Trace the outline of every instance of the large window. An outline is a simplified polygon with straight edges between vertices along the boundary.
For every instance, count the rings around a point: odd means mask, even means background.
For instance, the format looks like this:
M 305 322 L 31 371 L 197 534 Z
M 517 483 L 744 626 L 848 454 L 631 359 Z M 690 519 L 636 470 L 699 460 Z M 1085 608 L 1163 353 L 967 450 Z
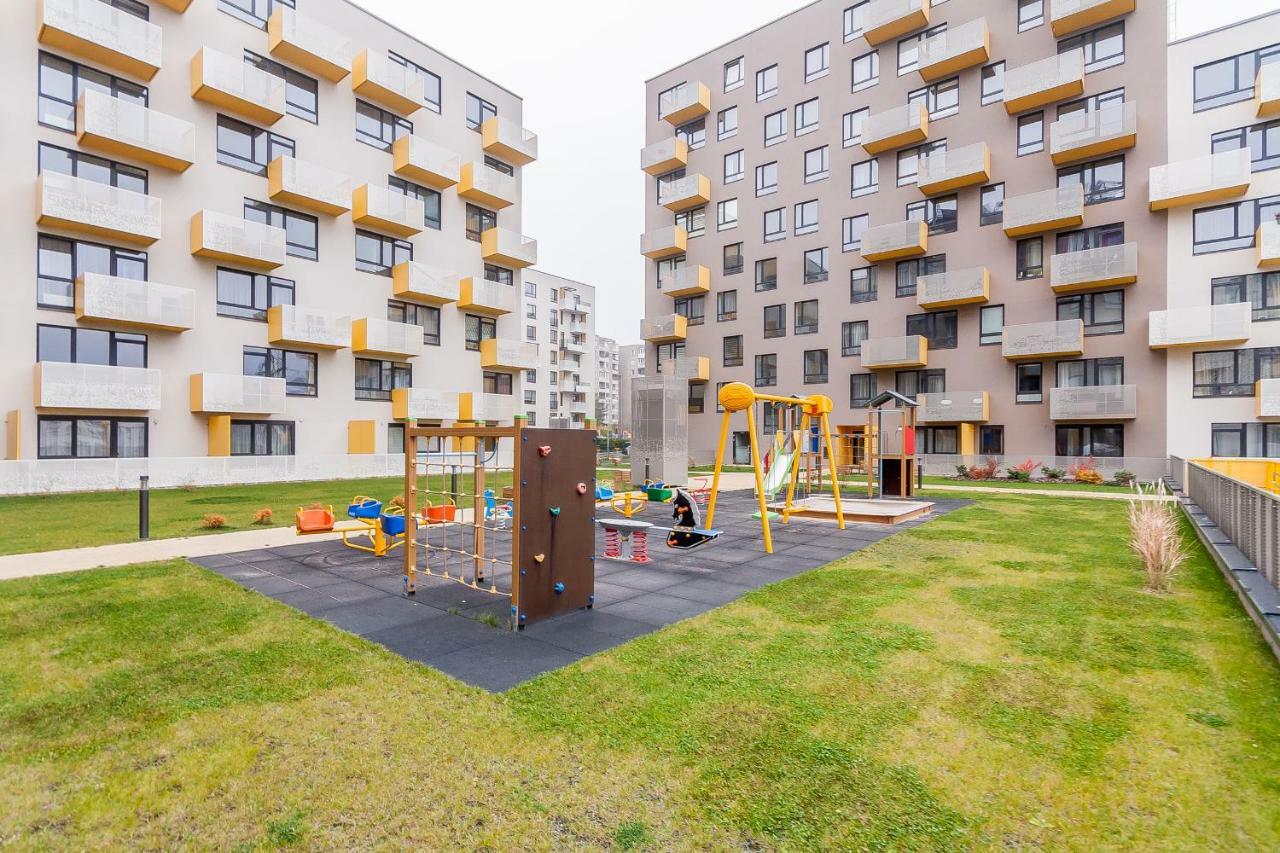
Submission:
M 1038 236 L 1020 239 L 1016 245 L 1016 280 L 1025 280 L 1042 278 L 1044 274 L 1043 257 L 1043 238 Z
M 778 67 L 776 64 L 756 71 L 756 100 L 761 101 L 778 94 Z
M 497 107 L 490 102 L 468 91 L 466 95 L 466 124 L 470 129 L 479 130 L 484 121 L 497 116 Z
M 982 226 L 1001 223 L 1003 219 L 1004 191 L 1004 183 L 983 186 L 980 193 L 980 215 L 979 224 Z
M 758 260 L 755 265 L 755 291 L 763 291 L 774 290 L 777 286 L 777 258 L 772 258 Z
M 723 156 L 723 165 L 722 180 L 725 185 L 744 179 L 745 163 L 744 152 L 740 150 L 728 153 Z
M 423 327 L 424 344 L 438 346 L 441 342 L 441 312 L 439 307 L 395 300 L 388 300 L 388 320 Z
M 285 379 L 286 395 L 317 397 L 317 356 L 313 353 L 295 351 L 264 347 L 244 346 L 243 351 L 243 375 Z
M 863 126 L 865 121 L 870 114 L 870 107 L 865 107 L 844 114 L 842 118 L 842 146 L 847 148 L 861 143 Z
M 1043 365 L 1039 363 L 1018 363 L 1015 369 L 1015 400 L 1017 404 L 1039 403 L 1043 402 Z
M 743 244 L 740 242 L 725 245 L 722 250 L 722 272 L 725 276 L 738 274 L 742 272 L 744 267 L 744 263 L 742 249 Z
M 876 267 L 864 267 L 850 270 L 850 303 L 859 303 L 876 301 L 877 297 L 876 272 Z
M 1018 32 L 1023 32 L 1044 24 L 1045 0 L 1017 0 L 1017 16 Z
M 1096 204 L 1123 198 L 1125 194 L 1125 177 L 1124 156 L 1118 156 L 1060 169 L 1058 171 L 1058 187 L 1067 187 L 1078 183 L 1084 187 L 1084 201 L 1086 205 Z
M 148 453 L 148 420 L 143 418 L 77 417 L 39 416 L 37 423 L 37 456 L 41 459 L 101 458 L 125 458 L 146 457 Z
M 755 356 L 755 385 L 759 387 L 771 387 L 777 384 L 777 354 L 762 354 Z
M 1264 457 L 1271 458 L 1280 456 L 1280 424 L 1270 423 L 1213 423 L 1211 427 L 1211 455 L 1218 457 Z
M 905 186 L 917 183 L 920 159 L 932 153 L 946 151 L 946 139 L 940 140 L 901 150 L 897 153 L 897 186 Z
M 765 242 L 775 241 L 784 239 L 786 235 L 786 208 L 778 208 L 765 211 L 763 215 L 763 238 Z
M 979 345 L 997 345 L 1002 343 L 1004 320 L 1004 305 L 989 305 L 979 307 Z
M 981 71 L 981 96 L 980 101 L 983 106 L 999 102 L 1003 99 L 1005 70 L 1006 64 L 1003 60 L 983 67 Z
M 787 331 L 786 320 L 786 308 L 785 304 L 765 306 L 763 310 L 763 338 L 771 338 L 784 337 Z
M 496 338 L 496 319 L 492 317 L 470 314 L 464 314 L 464 341 L 466 350 L 476 351 L 480 350 L 480 341 Z
M 41 172 L 54 172 L 73 176 L 81 179 L 145 194 L 148 190 L 148 173 L 143 169 L 47 144 L 41 143 L 39 147 L 39 168 Z
M 673 303 L 673 312 L 686 318 L 690 326 L 702 325 L 705 321 L 705 297 L 699 294 L 698 296 L 682 297 L 676 298 Z
M 736 136 L 739 128 L 739 115 L 737 106 L 732 106 L 724 109 L 718 112 L 717 117 L 717 140 L 723 140 Z
M 1115 424 L 1082 424 L 1067 426 L 1060 425 L 1056 427 L 1056 455 L 1068 457 L 1120 457 L 1124 456 L 1123 426 Z
M 959 77 L 953 77 L 910 92 L 908 96 L 908 103 L 923 103 L 928 111 L 930 120 L 936 120 L 958 114 L 959 110 Z
M 420 65 L 393 51 L 388 51 L 388 56 L 390 60 L 413 71 L 423 80 L 424 94 L 424 102 L 427 108 L 437 113 L 442 113 L 442 89 L 440 76 Z
M 717 230 L 720 231 L 736 228 L 738 224 L 738 209 L 737 198 L 723 200 L 717 203 Z
M 1090 73 L 1121 64 L 1125 62 L 1125 36 L 1124 21 L 1120 20 L 1062 40 L 1058 41 L 1058 53 L 1063 54 L 1078 49 L 1083 49 L 1086 73 Z
M 675 137 L 685 142 L 690 150 L 698 150 L 706 145 L 706 121 L 704 116 L 675 128 Z
M 786 139 L 787 127 L 787 114 L 785 109 L 764 116 L 764 145 L 767 146 L 781 142 Z
M 216 141 L 218 162 L 254 174 L 265 175 L 270 162 L 280 156 L 295 156 L 296 143 L 291 139 L 220 114 L 217 120 Z
M 1082 251 L 1104 247 L 1119 246 L 1124 243 L 1124 223 L 1114 223 L 1105 225 L 1057 234 L 1055 252 L 1059 254 Z
M 1124 333 L 1124 290 L 1113 290 L 1061 296 L 1057 297 L 1057 320 L 1082 319 L 1084 324 L 1085 335 L 1099 335 Z
M 466 221 L 466 226 L 465 230 L 467 239 L 477 242 L 481 241 L 481 236 L 484 231 L 497 227 L 497 213 L 471 204 L 467 204 L 465 209 Z
M 698 237 L 705 233 L 706 211 L 705 205 L 674 214 L 674 224 L 684 228 L 689 238 Z
M 906 205 L 906 216 L 907 220 L 923 221 L 927 223 L 929 235 L 935 235 L 954 232 L 958 227 L 958 199 L 956 194 L 911 202 Z
M 356 400 L 387 401 L 391 399 L 393 390 L 397 388 L 407 388 L 412 386 L 412 368 L 410 364 L 356 357 L 355 364 L 354 396 Z
M 922 393 L 945 393 L 945 371 L 938 369 L 921 369 L 919 370 L 900 370 L 895 372 L 895 389 L 898 393 L 911 398 L 915 398 Z
M 727 291 L 722 291 L 716 294 L 717 302 L 717 322 L 723 322 L 736 320 L 737 314 L 737 290 L 729 290 Z
M 436 230 L 441 230 L 441 194 L 436 190 L 424 187 L 395 176 L 388 176 L 388 188 L 392 191 L 421 201 L 424 206 L 424 223 L 426 227 Z
M 804 56 L 804 77 L 806 83 L 824 76 L 829 72 L 829 43 L 823 44 L 806 50 Z
M 917 429 L 917 452 L 924 454 L 957 454 L 959 450 L 958 427 L 951 425 L 946 426 L 922 426 Z
M 279 79 L 285 84 L 286 112 L 314 124 L 318 122 L 318 84 L 317 80 L 280 63 L 248 50 L 243 53 L 245 62 Z
M 804 182 L 809 183 L 826 179 L 829 175 L 829 146 L 822 146 L 818 148 L 807 150 L 804 155 Z
M 819 299 L 797 301 L 794 305 L 794 331 L 795 335 L 816 334 L 819 328 Z
M 863 33 L 865 13 L 870 0 L 859 0 L 843 10 L 843 40 L 847 43 Z
M 254 273 L 219 267 L 216 274 L 216 310 L 219 315 L 265 321 L 268 309 L 276 305 L 295 305 L 295 282 L 263 273 Z
M 1081 387 L 1124 385 L 1124 361 L 1122 357 L 1106 357 L 1104 358 L 1064 360 L 1056 363 L 1056 387 Z
M 286 233 L 286 251 L 289 255 L 309 260 L 318 260 L 318 221 L 316 217 L 304 214 L 266 203 L 244 199 L 243 215 L 246 220 L 267 224 L 284 229 Z
M 927 39 L 946 31 L 946 24 L 943 23 L 897 41 L 897 75 L 901 76 L 917 69 L 920 44 Z
M 907 316 L 905 335 L 921 335 L 927 339 L 929 350 L 956 348 L 958 344 L 958 312 L 954 309 L 916 314 Z
M 725 63 L 723 69 L 723 91 L 726 92 L 732 91 L 742 86 L 745 82 L 744 57 L 739 57 Z
M 1197 112 L 1253 98 L 1258 70 L 1264 65 L 1280 61 L 1280 43 L 1197 66 L 1194 71 L 1194 108 Z
M 850 191 L 851 197 L 859 197 L 878 192 L 878 159 L 872 157 L 871 159 L 851 164 L 851 169 Z
M 46 126 L 68 131 L 76 130 L 76 102 L 85 91 L 98 91 L 126 101 L 144 106 L 148 105 L 148 91 L 145 87 L 41 51 L 39 55 L 39 81 L 38 122 Z
M 816 199 L 794 204 L 794 231 L 796 235 L 803 235 L 815 232 L 819 227 L 819 203 Z
M 39 324 L 37 328 L 37 361 L 59 362 L 145 368 L 147 364 L 147 336 L 140 334 Z
M 819 98 L 812 98 L 795 106 L 794 134 L 798 136 L 817 130 L 819 126 L 820 116 Z
M 725 336 L 722 342 L 722 363 L 724 367 L 735 367 L 743 365 L 743 335 Z
M 867 320 L 847 321 L 842 323 L 841 349 L 841 355 L 845 357 L 859 356 L 861 352 L 861 343 L 868 338 L 868 328 L 869 324 Z
M 803 383 L 808 384 L 822 384 L 828 382 L 828 369 L 829 361 L 828 350 L 824 349 L 804 350 L 803 357 Z
M 237 18 L 260 28 L 265 29 L 269 18 L 275 9 L 281 7 L 295 8 L 295 0 L 218 0 L 219 9 Z
M 1023 156 L 1043 151 L 1045 135 L 1044 130 L 1044 112 L 1036 112 L 1020 116 L 1017 120 L 1017 156 Z
M 1193 253 L 1198 255 L 1253 247 L 1257 230 L 1262 222 L 1280 221 L 1280 196 L 1273 196 L 1195 210 L 1193 214 Z
M 873 50 L 868 53 L 858 56 L 851 61 L 851 91 L 857 91 L 877 85 L 879 76 L 879 62 L 878 51 Z
M 295 454 L 295 424 L 291 422 L 232 420 L 230 428 L 231 447 L 230 451 L 232 456 L 288 456 Z
M 776 192 L 778 188 L 778 166 L 777 161 L 758 165 L 755 170 L 755 192 L 758 197 Z
M 842 252 L 860 251 L 862 244 L 862 236 L 869 226 L 869 214 L 863 214 L 847 217 L 842 220 Z
M 1269 272 L 1216 278 L 1211 281 L 1212 304 L 1223 304 L 1249 302 L 1252 306 L 1252 320 L 1257 321 L 1280 320 L 1280 272 Z
M 1217 133 L 1211 135 L 1211 148 L 1214 153 L 1245 148 L 1251 151 L 1252 172 L 1260 172 L 1280 167 L 1280 119 Z
M 806 250 L 803 255 L 803 280 L 805 284 L 811 284 L 828 280 L 828 249 L 823 247 L 815 249 Z
M 1193 396 L 1198 398 L 1217 397 L 1245 397 L 1254 395 L 1254 383 L 1261 379 L 1280 378 L 1280 347 L 1198 352 L 1193 354 Z
M 877 376 L 873 373 L 850 374 L 850 408 L 865 408 L 877 394 Z
M 979 452 L 984 455 L 1004 455 L 1004 427 L 1000 425 L 989 425 L 979 427 Z
M 944 254 L 924 257 L 909 259 L 897 262 L 896 267 L 896 275 L 895 296 L 900 297 L 916 296 L 917 291 L 917 277 L 946 272 L 946 259 Z
M 148 257 L 146 252 L 109 246 L 47 235 L 39 235 L 38 240 L 37 305 L 43 308 L 70 310 L 74 309 L 74 288 L 76 279 L 87 273 L 107 275 L 145 281 L 148 277 Z
M 396 139 L 413 134 L 413 125 L 410 121 L 364 101 L 356 100 L 355 135 L 357 140 L 381 150 L 390 150 Z

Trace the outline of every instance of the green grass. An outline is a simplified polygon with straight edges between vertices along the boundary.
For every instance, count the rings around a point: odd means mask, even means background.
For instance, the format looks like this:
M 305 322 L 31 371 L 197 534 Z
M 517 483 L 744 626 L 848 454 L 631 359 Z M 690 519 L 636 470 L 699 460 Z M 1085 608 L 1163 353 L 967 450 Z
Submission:
M 1143 593 L 1141 572 L 1125 545 L 1125 507 L 1109 502 L 985 494 L 972 505 L 813 572 L 750 593 L 742 600 L 547 675 L 498 697 L 467 688 L 180 561 L 0 583 L 0 843 L 20 847 L 300 847 L 411 846 L 420 848 L 809 849 L 1277 849 L 1280 839 L 1280 669 L 1198 543 L 1171 596 Z

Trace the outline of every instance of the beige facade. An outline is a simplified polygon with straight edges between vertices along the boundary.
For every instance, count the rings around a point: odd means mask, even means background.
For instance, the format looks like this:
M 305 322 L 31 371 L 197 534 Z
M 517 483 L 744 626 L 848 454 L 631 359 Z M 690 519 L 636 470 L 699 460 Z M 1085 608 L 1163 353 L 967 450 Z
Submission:
M 587 420 L 595 418 L 597 397 L 596 380 L 595 287 L 536 269 L 531 269 L 524 272 L 521 326 L 518 330 L 522 340 L 537 347 L 537 363 L 532 373 L 526 373 L 522 394 L 523 408 L 533 425 L 563 428 L 582 428 Z
M 629 435 L 632 429 L 633 391 L 633 379 L 645 375 L 645 361 L 646 345 L 642 343 L 618 345 L 619 404 L 619 427 L 622 433 Z

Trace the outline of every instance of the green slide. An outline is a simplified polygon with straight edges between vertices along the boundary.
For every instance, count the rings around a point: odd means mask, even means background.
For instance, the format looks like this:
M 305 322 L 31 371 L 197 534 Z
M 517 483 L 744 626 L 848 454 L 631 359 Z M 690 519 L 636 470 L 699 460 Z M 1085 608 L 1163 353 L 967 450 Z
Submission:
M 794 450 L 789 451 L 779 450 L 775 453 L 775 458 L 764 478 L 764 492 L 767 501 L 772 499 L 787 486 L 791 470 L 796 458 L 796 454 Z M 777 513 L 769 512 L 770 519 L 779 517 Z M 760 518 L 760 512 L 754 512 L 752 518 Z

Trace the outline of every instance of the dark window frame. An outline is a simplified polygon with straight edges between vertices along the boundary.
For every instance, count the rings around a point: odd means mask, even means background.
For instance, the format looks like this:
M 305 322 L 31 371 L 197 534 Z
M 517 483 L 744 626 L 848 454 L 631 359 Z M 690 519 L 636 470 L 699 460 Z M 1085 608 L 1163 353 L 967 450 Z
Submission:
M 79 415 L 46 415 L 42 414 L 37 416 L 36 446 L 37 450 L 37 459 L 88 459 L 111 458 L 149 458 L 149 417 L 126 417 Z M 105 421 L 109 424 L 108 443 L 108 452 L 103 455 L 81 454 L 77 452 L 79 448 L 79 426 L 82 421 Z M 53 423 L 70 423 L 70 454 L 53 454 L 45 453 L 42 438 L 42 430 L 45 425 Z M 120 456 L 119 428 L 121 424 L 141 425 L 143 430 L 143 454 Z

